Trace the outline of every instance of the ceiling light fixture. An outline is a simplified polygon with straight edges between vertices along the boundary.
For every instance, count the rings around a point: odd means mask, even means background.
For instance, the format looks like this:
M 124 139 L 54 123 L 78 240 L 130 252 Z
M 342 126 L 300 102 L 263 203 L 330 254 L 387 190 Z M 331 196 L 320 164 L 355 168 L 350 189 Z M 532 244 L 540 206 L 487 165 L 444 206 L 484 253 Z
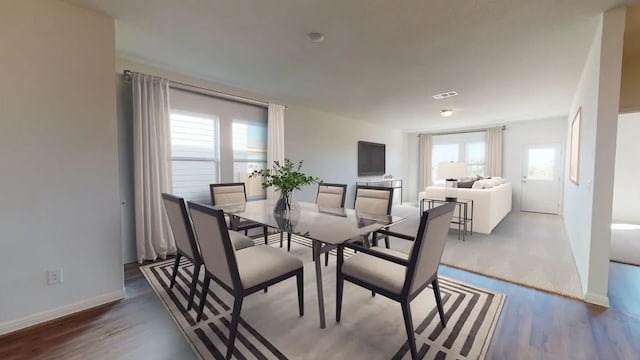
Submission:
M 306 36 L 307 40 L 313 43 L 319 43 L 323 41 L 324 40 L 324 36 L 322 33 L 318 32 L 309 32 Z
M 441 116 L 444 117 L 449 117 L 453 114 L 453 110 L 449 109 L 444 109 L 440 111 Z

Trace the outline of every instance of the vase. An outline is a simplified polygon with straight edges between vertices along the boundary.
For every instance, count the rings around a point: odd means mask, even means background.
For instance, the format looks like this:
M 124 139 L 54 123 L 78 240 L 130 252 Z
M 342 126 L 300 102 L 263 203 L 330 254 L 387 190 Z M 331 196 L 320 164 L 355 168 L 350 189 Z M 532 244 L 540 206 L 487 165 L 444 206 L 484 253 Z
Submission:
M 293 191 L 281 191 L 279 199 L 276 202 L 274 208 L 274 212 L 278 217 L 286 218 L 295 213 L 299 213 L 299 205 L 294 195 Z

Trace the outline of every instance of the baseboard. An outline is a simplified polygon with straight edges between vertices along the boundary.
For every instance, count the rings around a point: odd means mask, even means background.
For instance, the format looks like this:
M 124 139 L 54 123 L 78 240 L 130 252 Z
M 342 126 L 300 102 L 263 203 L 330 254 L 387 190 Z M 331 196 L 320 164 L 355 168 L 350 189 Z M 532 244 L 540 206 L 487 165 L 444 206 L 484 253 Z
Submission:
M 125 289 L 120 290 L 109 293 L 93 298 L 66 305 L 53 309 L 24 317 L 23 318 L 7 322 L 0 324 L 0 335 L 2 335 L 32 326 L 49 321 L 85 310 L 112 302 L 125 298 L 126 296 Z
M 584 297 L 584 301 L 591 304 L 597 305 L 608 308 L 610 306 L 608 297 L 599 294 L 587 293 Z

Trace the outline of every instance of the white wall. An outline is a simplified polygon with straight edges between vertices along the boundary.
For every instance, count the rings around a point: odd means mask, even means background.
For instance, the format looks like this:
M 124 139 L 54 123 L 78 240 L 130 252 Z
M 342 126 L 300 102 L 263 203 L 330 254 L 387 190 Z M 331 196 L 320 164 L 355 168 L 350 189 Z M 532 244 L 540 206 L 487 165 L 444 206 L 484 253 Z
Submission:
M 503 132 L 503 177 L 513 185 L 512 208 L 513 211 L 521 211 L 521 206 L 522 186 L 521 179 L 525 145 L 542 144 L 559 144 L 564 151 L 564 147 L 566 139 L 566 118 L 552 118 L 510 123 Z M 564 163 L 563 154 L 560 158 Z M 563 199 L 558 199 L 561 203 Z
M 568 129 L 576 113 L 580 107 L 582 114 L 579 184 L 575 184 L 569 180 L 568 160 L 565 175 L 564 212 L 565 223 L 582 285 L 585 292 L 585 300 L 602 305 L 608 305 L 607 289 L 608 283 L 608 267 L 610 247 L 610 224 L 612 209 L 616 132 L 619 104 L 623 38 L 625 10 L 621 8 L 608 11 L 601 16 L 601 22 L 596 33 L 573 100 L 567 124 Z
M 631 113 L 619 115 L 617 135 L 614 188 L 613 211 L 612 218 L 614 222 L 640 224 L 640 168 L 638 158 L 640 151 L 640 113 Z
M 404 141 L 406 135 L 400 131 L 374 125 L 364 122 L 302 107 L 290 106 L 285 115 L 285 156 L 295 161 L 304 160 L 303 171 L 310 175 L 317 176 L 330 183 L 343 183 L 348 184 L 346 207 L 352 207 L 355 194 L 355 185 L 358 180 L 357 171 L 357 142 L 361 140 L 382 143 L 386 144 L 386 173 L 392 175 L 396 178 L 403 178 L 405 151 Z M 295 194 L 298 200 L 315 202 L 317 186 L 310 186 Z
M 111 18 L 55 0 L 5 0 L 0 3 L 0 146 L 1 191 L 0 220 L 2 252 L 0 267 L 0 334 L 124 297 L 121 255 L 117 149 L 116 110 L 114 72 L 114 24 Z M 50 286 L 46 285 L 46 269 L 64 268 L 64 283 Z

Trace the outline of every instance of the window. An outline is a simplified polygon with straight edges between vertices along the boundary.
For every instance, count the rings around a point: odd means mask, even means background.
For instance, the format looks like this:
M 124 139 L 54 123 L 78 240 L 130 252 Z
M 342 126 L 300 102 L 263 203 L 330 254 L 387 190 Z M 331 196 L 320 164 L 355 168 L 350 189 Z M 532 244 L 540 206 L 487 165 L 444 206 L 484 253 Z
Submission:
M 171 111 L 170 116 L 171 149 L 172 169 L 173 193 L 188 200 L 197 201 L 208 201 L 210 197 L 209 192 L 209 184 L 218 182 L 219 177 L 218 134 L 218 118 L 209 115 L 190 113 L 179 111 Z
M 466 162 L 467 166 L 467 176 L 485 176 L 485 171 L 486 145 L 485 132 L 471 132 L 469 133 L 438 135 L 433 135 L 432 160 L 432 184 L 444 184 L 444 179 L 438 173 L 438 169 L 439 163 L 452 161 L 455 162 Z
M 267 162 L 267 129 L 265 123 L 238 120 L 234 120 L 232 126 L 233 150 L 233 160 L 234 182 L 245 182 L 247 199 L 264 199 L 266 196 L 266 191 L 261 187 L 262 178 L 254 178 L 250 179 L 249 176 L 254 170 L 258 170 L 266 168 Z

